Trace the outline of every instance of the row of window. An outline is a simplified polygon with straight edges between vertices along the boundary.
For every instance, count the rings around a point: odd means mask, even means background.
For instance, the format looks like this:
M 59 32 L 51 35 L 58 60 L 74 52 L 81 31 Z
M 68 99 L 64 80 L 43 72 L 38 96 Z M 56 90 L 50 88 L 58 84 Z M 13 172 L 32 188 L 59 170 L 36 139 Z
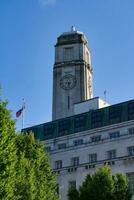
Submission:
M 72 117 L 64 119 L 59 119 L 61 120 L 51 122 L 37 126 L 32 127 L 24 129 L 23 131 L 26 132 L 33 131 L 35 135 L 36 138 L 42 140 L 46 140 L 51 138 L 58 137 L 69 134 L 72 134 L 81 131 L 97 128 L 125 121 L 132 120 L 134 119 L 134 101 L 130 101 L 130 102 L 112 106 L 96 110 L 89 111 L 89 112 L 78 115 L 76 115 Z
M 112 160 L 110 159 L 114 159 L 118 156 L 116 155 L 117 153 L 115 149 L 114 148 L 113 150 L 107 151 L 107 159 Z M 93 153 L 88 155 L 89 157 L 89 163 L 93 163 L 97 162 L 98 158 L 97 160 L 97 153 Z M 76 157 L 72 157 L 70 163 L 71 166 L 75 166 L 74 167 L 79 165 L 79 158 L 78 156 Z M 134 156 L 134 146 L 131 146 L 127 148 L 128 154 L 128 156 Z M 55 161 L 55 169 L 61 169 L 62 167 L 62 160 L 59 160 Z
M 91 127 L 94 128 L 100 127 L 104 125 L 104 114 L 103 110 L 96 110 L 91 113 Z M 121 122 L 122 112 L 122 107 L 117 105 L 110 108 L 109 109 L 109 122 L 110 124 L 117 123 Z M 85 114 L 79 116 L 75 116 L 74 121 L 74 132 L 84 130 L 87 122 L 87 115 Z M 58 129 L 60 134 L 67 132 L 70 128 L 70 124 L 69 120 L 61 120 L 63 121 L 59 121 Z M 128 111 L 129 119 L 133 119 L 134 117 L 134 103 L 130 103 L 128 106 Z M 63 128 L 63 129 L 61 128 L 62 126 Z
M 109 139 L 115 139 L 120 137 L 120 132 L 118 131 L 110 133 L 109 134 Z M 78 140 L 74 140 L 73 143 L 74 146 L 78 146 L 84 144 L 84 140 L 82 139 L 76 139 Z M 97 142 L 101 141 L 102 137 L 101 139 L 101 135 L 99 135 L 91 137 L 91 142 Z M 66 143 L 61 143 L 59 144 L 58 145 L 58 149 L 64 149 L 68 146 L 67 145 Z M 134 128 L 129 128 L 128 131 L 130 135 L 134 135 Z M 46 148 L 47 151 L 51 151 L 51 147 L 49 146 L 47 147 Z

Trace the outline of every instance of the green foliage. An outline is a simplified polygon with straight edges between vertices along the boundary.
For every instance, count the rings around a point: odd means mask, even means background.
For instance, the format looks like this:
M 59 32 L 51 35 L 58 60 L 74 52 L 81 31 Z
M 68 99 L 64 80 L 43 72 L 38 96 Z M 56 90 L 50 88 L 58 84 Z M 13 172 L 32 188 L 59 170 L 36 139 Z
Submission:
M 110 168 L 106 167 L 102 167 L 104 168 L 101 168 L 92 175 L 92 177 L 91 178 L 89 174 L 81 187 L 80 188 L 80 199 L 86 200 L 88 197 L 88 199 L 97 200 L 111 200 L 112 198 L 112 194 L 114 189 L 113 187 L 112 174 Z
M 15 170 L 16 160 L 16 156 L 15 137 L 15 122 L 11 119 L 11 115 L 9 110 L 6 109 L 7 103 L 8 102 L 5 102 L 0 99 L 0 199 L 5 200 L 13 199 L 15 200 L 16 198 L 14 195 L 15 186 L 16 174 Z
M 70 188 L 68 192 L 68 200 L 79 200 L 79 194 L 78 190 L 74 187 L 72 188 Z
M 17 190 L 17 194 L 15 195 L 19 196 L 19 199 L 23 199 L 34 200 L 34 199 L 39 200 L 47 200 L 47 199 L 51 200 L 55 200 L 57 199 L 56 188 L 56 181 L 49 164 L 48 158 L 44 152 L 44 150 L 43 146 L 39 143 L 35 141 L 33 134 L 22 134 L 18 136 L 16 142 L 17 146 L 18 166 L 17 164 L 18 172 L 18 182 L 16 186 Z
M 16 134 L 15 127 L 15 121 L 11 119 L 11 115 L 9 110 L 7 108 L 7 102 L 5 102 L 0 99 L 0 199 L 3 200 L 58 200 L 56 192 L 56 181 L 55 177 L 52 172 L 47 155 L 45 154 L 43 146 L 38 142 L 34 138 L 33 134 Z
M 114 200 L 119 200 L 117 199 L 121 200 L 119 199 L 124 200 L 129 200 L 131 199 L 131 195 L 128 189 L 128 179 L 122 174 L 117 173 L 114 177 L 113 175 L 114 185 Z
M 128 181 L 126 176 L 122 174 L 117 173 L 119 174 L 112 175 L 111 169 L 107 166 L 103 166 L 103 167 L 97 170 L 92 176 L 88 175 L 82 185 L 77 192 L 79 195 L 79 200 L 121 200 L 131 200 L 131 195 L 128 189 Z M 69 190 L 68 197 L 69 195 L 69 200 L 74 200 L 73 195 L 71 197 L 70 193 L 71 194 L 74 192 Z

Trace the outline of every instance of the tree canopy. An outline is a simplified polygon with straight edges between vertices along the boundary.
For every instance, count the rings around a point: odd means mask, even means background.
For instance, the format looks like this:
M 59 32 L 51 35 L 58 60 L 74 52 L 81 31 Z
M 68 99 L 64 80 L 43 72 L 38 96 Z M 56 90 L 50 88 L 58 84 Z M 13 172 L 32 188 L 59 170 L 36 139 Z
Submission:
M 11 112 L 7 108 L 7 102 L 0 100 L 0 199 L 3 200 L 59 200 L 56 191 L 56 178 L 53 173 L 49 163 L 48 155 L 44 151 L 44 147 L 42 144 L 35 140 L 33 133 L 28 134 L 20 133 L 16 133 L 15 126 L 15 121 L 11 117 Z
M 128 180 L 126 176 L 124 174 L 118 173 L 114 175 L 112 174 L 111 170 L 108 166 L 104 166 L 100 168 L 92 175 L 93 176 L 87 175 L 87 176 L 83 183 L 78 190 L 74 188 L 70 189 L 68 193 L 68 200 L 74 200 L 74 198 L 77 193 L 77 200 L 121 200 L 131 200 L 131 195 L 128 188 Z
M 0 199 L 7 199 L 5 200 L 12 199 L 16 199 L 16 197 L 14 195 L 14 189 L 16 176 L 15 167 L 17 159 L 16 155 L 15 138 L 15 121 L 11 119 L 10 112 L 7 108 L 6 110 L 7 102 L 5 102 L 0 99 Z

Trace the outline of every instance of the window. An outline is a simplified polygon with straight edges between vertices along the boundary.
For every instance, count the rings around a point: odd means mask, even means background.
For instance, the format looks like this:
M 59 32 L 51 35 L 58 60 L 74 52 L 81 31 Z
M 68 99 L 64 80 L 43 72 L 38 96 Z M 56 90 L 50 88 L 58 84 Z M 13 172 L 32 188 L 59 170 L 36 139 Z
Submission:
M 74 51 L 73 47 L 66 47 L 68 48 L 64 48 L 64 59 L 65 61 L 69 61 L 73 60 L 74 55 Z
M 51 138 L 54 132 L 53 130 L 54 130 L 52 122 L 51 124 L 48 124 L 44 126 L 44 133 L 45 139 L 47 139 Z
M 97 154 L 95 153 L 91 154 L 89 154 L 89 162 L 92 163 L 97 161 Z
M 134 127 L 130 128 L 129 127 L 128 131 L 130 135 L 134 135 Z
M 91 115 L 91 120 L 92 128 L 96 128 L 102 126 L 103 119 L 103 115 L 102 111 L 93 111 Z
M 60 121 L 59 121 L 58 125 L 58 129 L 59 135 L 63 135 L 68 133 L 70 128 L 70 120 L 62 120 Z
M 74 127 L 75 131 L 80 131 L 85 129 L 86 125 L 86 115 L 81 115 L 83 116 L 78 116 L 74 118 Z
M 129 187 L 131 194 L 134 194 L 134 173 L 128 173 L 127 175 L 129 182 Z
M 47 152 L 51 151 L 51 146 L 47 146 L 46 149 Z
M 79 157 L 73 157 L 72 159 L 71 157 L 71 162 L 72 166 L 78 166 L 79 164 Z
M 109 133 L 110 139 L 113 139 L 121 137 L 120 136 L 120 132 L 118 131 L 119 132 L 115 132 Z
M 134 154 L 134 146 L 130 146 L 129 148 L 128 146 L 128 154 L 129 156 L 133 156 Z
M 129 119 L 134 119 L 134 102 L 132 102 L 128 104 L 128 119 L 131 120 Z
M 61 169 L 62 167 L 62 160 L 57 160 L 59 161 L 55 161 L 55 169 Z
M 74 146 L 82 145 L 83 143 L 83 139 L 79 139 L 74 141 L 73 140 Z
M 107 155 L 108 159 L 112 159 L 116 158 L 116 150 L 111 150 L 107 152 Z
M 91 138 L 91 142 L 99 142 L 101 139 L 101 135 L 97 135 L 99 136 L 95 136 Z
M 115 106 L 110 108 L 109 109 L 109 119 L 111 124 L 120 122 L 121 120 L 121 110 L 122 112 L 121 106 Z
M 69 185 L 68 183 L 69 189 L 76 188 L 76 181 L 69 181 Z
M 62 149 L 66 148 L 66 143 L 60 143 L 62 144 L 58 144 L 58 149 Z

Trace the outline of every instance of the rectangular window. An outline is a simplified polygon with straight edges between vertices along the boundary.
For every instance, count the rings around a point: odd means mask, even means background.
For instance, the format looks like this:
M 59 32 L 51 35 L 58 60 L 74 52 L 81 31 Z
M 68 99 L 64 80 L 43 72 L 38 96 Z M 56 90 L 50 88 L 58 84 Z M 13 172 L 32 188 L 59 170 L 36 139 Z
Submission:
M 66 47 L 68 48 L 64 48 L 64 59 L 65 61 L 69 61 L 73 60 L 74 56 L 74 51 L 73 47 Z
M 134 135 L 134 127 L 130 128 L 129 127 L 128 131 L 130 135 Z
M 84 144 L 83 143 L 83 139 L 77 139 L 79 140 L 74 140 L 73 142 L 75 147 L 76 146 Z
M 76 181 L 69 181 L 68 187 L 69 189 L 76 188 Z
M 121 106 L 114 106 L 110 108 L 109 109 L 109 119 L 111 124 L 121 122 L 121 116 L 122 110 Z
M 66 143 L 60 143 L 62 144 L 58 144 L 58 149 L 65 149 L 66 147 Z
M 129 188 L 132 195 L 134 195 L 134 173 L 128 173 L 127 175 L 129 182 Z
M 74 128 L 75 132 L 78 131 L 80 131 L 85 130 L 86 126 L 86 117 L 87 119 L 86 115 L 81 115 L 83 116 L 78 116 L 74 118 Z
M 92 163 L 96 162 L 97 160 L 97 153 L 92 153 L 94 154 L 89 154 L 89 162 Z
M 99 136 L 95 136 L 91 138 L 91 142 L 99 142 L 101 139 L 101 135 L 97 135 Z
M 55 169 L 61 169 L 62 167 L 62 160 L 57 160 L 59 161 L 55 161 Z
M 72 158 L 71 159 L 71 165 L 74 166 L 78 166 L 79 164 L 79 157 L 74 157 Z
M 92 128 L 97 128 L 102 126 L 103 122 L 103 115 L 102 111 L 93 111 L 91 115 L 91 120 Z
M 53 137 L 52 136 L 54 132 L 54 128 L 52 123 L 50 124 L 48 124 L 44 126 L 44 133 L 45 139 L 49 139 Z
M 107 155 L 108 159 L 112 159 L 116 158 L 116 150 L 111 150 L 107 152 Z
M 58 122 L 58 132 L 60 136 L 68 133 L 70 128 L 70 120 L 62 120 Z
M 46 146 L 46 148 L 45 148 L 47 152 L 50 152 L 51 150 L 51 146 Z
M 113 139 L 121 137 L 120 136 L 120 132 L 119 131 L 110 133 L 109 134 L 110 139 Z
M 134 119 L 134 102 L 132 102 L 128 104 L 128 118 L 129 120 Z
M 130 146 L 129 148 L 128 146 L 128 155 L 130 156 L 134 156 L 134 146 Z

